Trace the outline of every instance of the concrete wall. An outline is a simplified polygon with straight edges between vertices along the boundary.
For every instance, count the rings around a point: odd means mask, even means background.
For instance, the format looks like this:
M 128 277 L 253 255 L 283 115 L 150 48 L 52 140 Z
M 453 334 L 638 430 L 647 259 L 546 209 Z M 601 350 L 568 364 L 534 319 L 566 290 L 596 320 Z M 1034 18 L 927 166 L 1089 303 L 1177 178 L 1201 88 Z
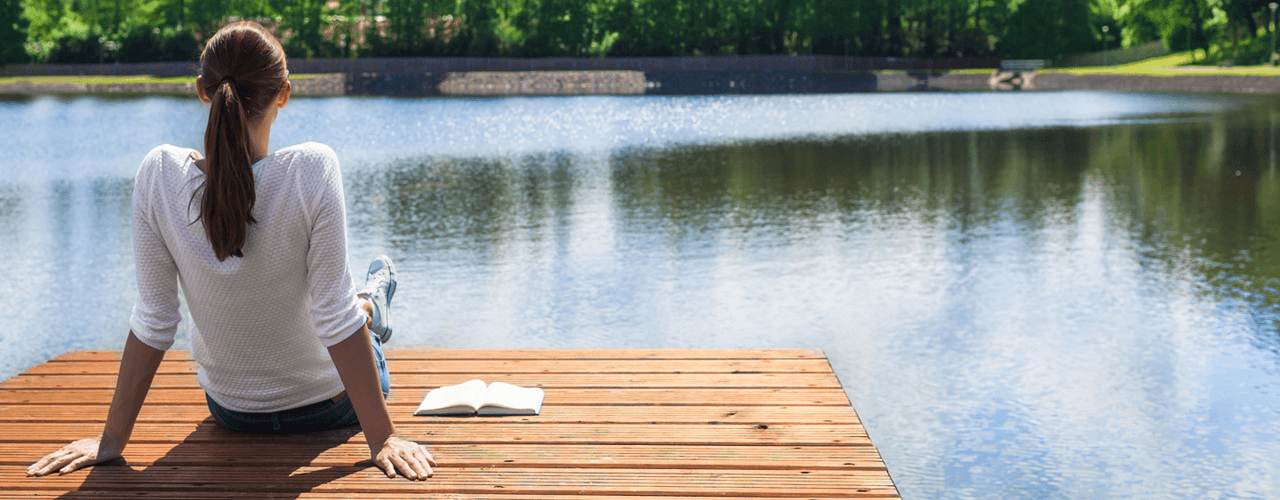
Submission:
M 874 71 L 895 70 L 924 74 L 959 69 L 998 67 L 999 60 L 988 58 L 923 59 L 769 55 L 749 56 L 639 58 L 384 58 L 347 59 L 291 59 L 288 66 L 292 74 L 345 74 L 345 95 L 431 96 L 436 95 L 556 95 L 579 94 L 744 94 L 866 92 L 879 89 Z M 198 69 L 190 62 L 169 63 L 86 65 L 11 65 L 0 70 L 2 76 L 77 75 L 138 75 L 171 76 L 194 75 Z M 315 95 L 332 95 L 330 90 Z
M 540 58 L 528 59 L 506 58 L 376 58 L 354 59 L 289 59 L 289 70 L 294 74 L 336 73 L 359 74 L 365 73 L 394 74 L 487 71 L 639 71 L 647 73 L 680 71 L 745 72 L 785 71 L 811 72 L 898 70 L 944 70 L 999 67 L 999 59 L 991 58 L 918 59 L 910 58 L 874 58 L 831 56 L 772 56 L 673 57 L 661 58 Z M 0 76 L 83 75 L 151 75 L 161 77 L 195 75 L 198 67 L 192 62 L 168 62 L 164 63 L 112 64 L 69 64 L 11 65 L 0 68 Z

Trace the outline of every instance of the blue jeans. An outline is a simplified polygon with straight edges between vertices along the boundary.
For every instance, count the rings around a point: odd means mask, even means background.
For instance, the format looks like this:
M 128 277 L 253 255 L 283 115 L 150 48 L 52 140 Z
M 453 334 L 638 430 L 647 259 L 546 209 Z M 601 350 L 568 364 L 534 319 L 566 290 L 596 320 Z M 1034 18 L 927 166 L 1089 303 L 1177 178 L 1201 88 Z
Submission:
M 344 395 L 337 403 L 329 399 L 300 407 L 270 413 L 253 413 L 233 411 L 222 407 L 206 394 L 206 400 L 211 413 L 215 420 L 224 427 L 233 431 L 266 434 L 286 434 L 322 431 L 346 427 L 358 424 L 358 420 L 349 396 Z M 376 360 L 376 367 L 384 399 L 389 395 L 390 385 L 389 374 L 379 336 L 370 334 L 371 342 Z

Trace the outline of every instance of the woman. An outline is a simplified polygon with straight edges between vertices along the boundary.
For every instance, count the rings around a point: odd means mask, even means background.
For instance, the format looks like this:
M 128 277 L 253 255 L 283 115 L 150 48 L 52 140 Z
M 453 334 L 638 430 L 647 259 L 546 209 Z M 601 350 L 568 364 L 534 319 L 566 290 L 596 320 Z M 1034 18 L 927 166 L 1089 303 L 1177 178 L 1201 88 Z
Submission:
M 215 421 L 231 430 L 265 433 L 308 432 L 361 424 L 375 463 L 391 478 L 398 471 L 412 480 L 430 477 L 434 460 L 424 446 L 397 436 L 384 400 L 390 384 L 380 345 L 392 334 L 388 306 L 395 289 L 395 268 L 384 256 L 371 264 L 364 289 L 356 291 L 347 262 L 344 199 L 337 159 L 329 147 L 311 142 L 268 153 L 269 129 L 291 94 L 283 49 L 272 35 L 255 23 L 243 22 L 224 27 L 207 42 L 196 84 L 200 100 L 211 105 L 204 141 L 205 159 L 194 151 L 165 145 L 150 151 L 137 173 L 133 207 L 133 233 L 138 292 L 115 391 L 103 435 L 71 443 L 28 467 L 28 476 L 65 472 L 120 457 L 163 354 L 171 346 L 179 320 L 178 282 L 190 309 L 192 354 L 199 367 L 197 377 Z

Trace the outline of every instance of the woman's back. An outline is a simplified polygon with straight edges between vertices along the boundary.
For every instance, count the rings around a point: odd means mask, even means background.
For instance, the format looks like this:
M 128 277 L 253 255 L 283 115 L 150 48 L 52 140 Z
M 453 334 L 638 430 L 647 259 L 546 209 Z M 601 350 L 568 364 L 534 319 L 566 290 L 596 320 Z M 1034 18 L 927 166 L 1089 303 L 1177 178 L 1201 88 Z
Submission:
M 366 321 L 356 306 L 346 251 L 343 193 L 337 159 L 330 147 L 310 142 L 279 150 L 260 161 L 254 168 L 256 198 L 241 257 L 218 261 L 201 224 L 196 202 L 205 177 L 192 158 L 191 150 L 166 145 L 156 148 L 147 156 L 138 172 L 134 208 L 135 256 L 141 297 L 130 324 L 141 341 L 161 350 L 170 347 L 178 320 L 172 287 L 177 275 L 192 316 L 191 339 L 200 384 L 216 402 L 232 410 L 248 412 L 276 411 L 330 398 L 342 391 L 341 382 L 325 348 L 343 339 Z

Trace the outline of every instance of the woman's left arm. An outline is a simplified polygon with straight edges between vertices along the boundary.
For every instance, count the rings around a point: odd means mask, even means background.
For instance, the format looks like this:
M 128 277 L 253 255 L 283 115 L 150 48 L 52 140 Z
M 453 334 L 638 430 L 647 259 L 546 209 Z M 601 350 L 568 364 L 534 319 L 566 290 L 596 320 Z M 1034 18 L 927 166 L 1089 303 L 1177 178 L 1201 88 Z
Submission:
M 315 163 L 309 168 L 300 170 L 305 176 L 301 182 L 313 194 L 307 206 L 312 225 L 308 244 L 307 269 L 313 319 L 322 345 L 326 346 L 354 408 L 376 464 L 390 477 L 394 477 L 397 471 L 411 479 L 425 479 L 432 475 L 433 458 L 426 448 L 415 442 L 398 437 L 384 399 L 374 362 L 374 357 L 367 325 L 368 318 L 360 309 L 346 251 L 347 246 L 345 208 L 342 178 L 336 155 L 326 146 L 315 144 L 308 146 L 301 160 Z
M 370 449 L 373 460 L 390 478 L 394 478 L 397 469 L 409 479 L 426 479 L 433 474 L 434 458 L 425 447 L 413 441 L 401 438 L 397 435 L 383 396 L 374 364 L 374 356 L 367 326 L 361 326 L 358 331 L 339 343 L 330 346 L 328 350 L 354 408 Z
M 29 467 L 27 471 L 28 476 L 40 476 L 54 472 L 67 473 L 83 467 L 119 458 L 130 437 L 136 420 L 165 351 L 148 346 L 139 340 L 131 330 L 122 357 L 116 386 L 103 434 L 99 436 L 75 441 L 48 455 Z

